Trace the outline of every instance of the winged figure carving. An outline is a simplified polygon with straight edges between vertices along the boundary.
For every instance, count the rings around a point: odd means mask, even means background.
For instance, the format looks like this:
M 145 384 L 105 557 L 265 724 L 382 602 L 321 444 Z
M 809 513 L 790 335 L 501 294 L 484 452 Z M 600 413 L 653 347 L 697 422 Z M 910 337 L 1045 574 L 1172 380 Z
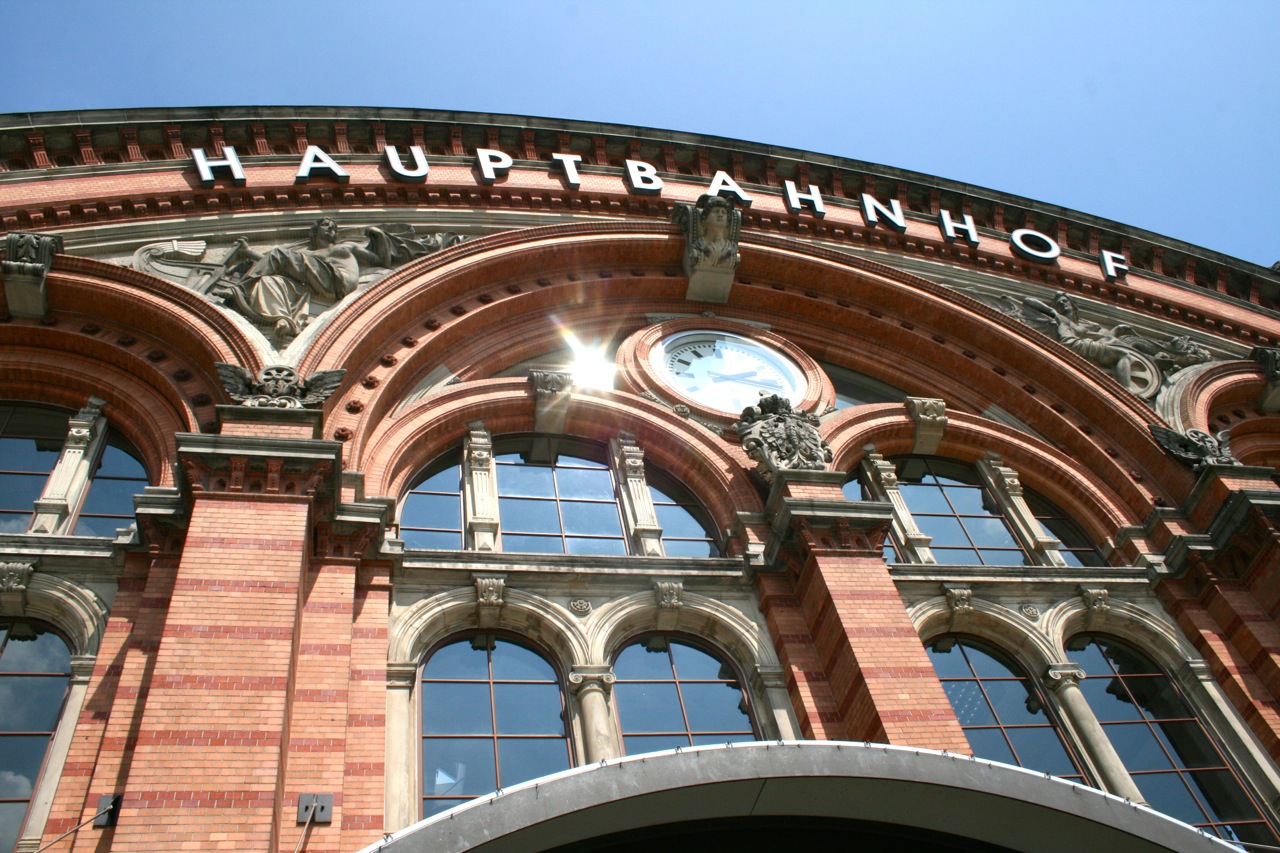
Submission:
M 318 408 L 341 386 L 346 370 L 320 371 L 302 379 L 293 368 L 286 365 L 267 365 L 256 375 L 237 365 L 215 362 L 217 372 L 229 396 L 240 405 L 255 407 L 284 408 Z

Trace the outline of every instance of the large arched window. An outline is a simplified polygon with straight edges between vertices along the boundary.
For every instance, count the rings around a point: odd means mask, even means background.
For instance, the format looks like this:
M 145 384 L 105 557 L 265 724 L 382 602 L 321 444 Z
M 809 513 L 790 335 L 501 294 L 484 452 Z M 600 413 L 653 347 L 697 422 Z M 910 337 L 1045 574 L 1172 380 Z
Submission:
M 36 501 L 44 495 L 51 476 L 58 469 L 58 497 L 65 506 L 37 524 L 38 532 L 69 533 L 82 536 L 114 536 L 116 528 L 128 526 L 134 519 L 133 496 L 143 491 L 150 481 L 135 449 L 120 435 L 106 428 L 95 431 L 84 426 L 102 422 L 96 408 L 75 415 L 64 410 L 19 403 L 0 403 L 0 532 L 24 533 L 31 529 Z M 71 439 L 89 464 L 76 459 L 64 459 L 64 447 Z
M 746 695 L 734 668 L 718 654 L 684 640 L 660 634 L 642 639 L 624 648 L 614 662 L 614 699 L 627 755 L 680 747 L 756 740 L 755 729 Z
M 1130 646 L 1107 636 L 1085 634 L 1072 638 L 1066 650 L 1071 660 L 1086 673 L 1079 685 L 1113 746 L 1148 803 L 1155 809 L 1228 840 L 1280 846 L 1276 836 L 1231 765 L 1171 679 L 1147 657 Z
M 527 553 L 620 556 L 629 554 L 695 558 L 718 557 L 721 553 L 714 526 L 704 507 L 691 492 L 671 476 L 645 464 L 643 478 L 635 475 L 636 466 L 622 466 L 603 445 L 562 437 L 525 435 L 502 437 L 492 441 L 491 468 L 487 449 L 479 466 L 455 450 L 440 457 L 418 475 L 401 503 L 400 534 L 407 548 L 449 550 L 471 549 Z M 628 473 L 619 475 L 618 467 L 628 467 Z
M 70 677 L 70 652 L 65 641 L 40 623 L 0 618 L 0 851 L 12 850 L 19 837 L 24 819 L 44 761 L 47 748 L 58 722 Z
M 970 638 L 947 635 L 934 640 L 928 648 L 930 658 L 976 757 L 1028 768 L 1064 778 L 1084 781 L 1077 762 L 1061 737 L 1057 724 L 1050 716 L 1038 687 L 1010 658 L 990 646 Z
M 422 781 L 422 816 L 426 817 L 491 791 L 569 768 L 572 756 L 566 725 L 563 692 L 556 670 L 542 655 L 516 640 L 493 634 L 476 634 L 451 641 L 432 652 L 423 666 L 420 680 Z
M 850 500 L 884 499 L 889 491 L 898 492 L 906 509 L 906 517 L 898 518 L 885 545 L 885 560 L 898 563 L 923 562 L 963 565 L 1029 565 L 1038 563 L 1032 548 L 1045 547 L 1043 542 L 1026 541 L 1017 534 L 1017 526 L 1010 523 L 1010 513 L 1024 515 L 1022 529 L 1038 528 L 1049 543 L 1055 538 L 1060 544 L 1052 549 L 1067 566 L 1103 566 L 1101 556 L 1077 524 L 1046 499 L 1019 486 L 1016 492 L 998 493 L 992 484 L 999 479 L 985 476 L 978 466 L 956 460 L 926 456 L 906 456 L 888 460 L 896 472 L 896 482 L 874 481 L 873 469 L 864 465 L 863 476 L 850 481 L 843 490 Z M 915 531 L 929 538 L 913 543 Z

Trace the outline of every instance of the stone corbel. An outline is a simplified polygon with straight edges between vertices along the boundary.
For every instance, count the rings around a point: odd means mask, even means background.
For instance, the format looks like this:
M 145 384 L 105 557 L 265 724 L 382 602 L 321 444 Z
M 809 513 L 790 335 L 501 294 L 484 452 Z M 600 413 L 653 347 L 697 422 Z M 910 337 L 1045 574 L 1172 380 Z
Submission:
M 930 455 L 936 453 L 941 443 L 947 422 L 945 401 L 937 398 L 907 397 L 905 404 L 908 414 L 916 424 L 915 438 L 912 453 L 917 454 Z
M 930 547 L 932 538 L 922 532 L 916 524 L 901 493 L 895 465 L 876 452 L 874 445 L 866 445 L 866 454 L 861 465 L 873 497 L 877 500 L 890 502 L 893 507 L 892 531 L 895 538 L 910 553 L 906 556 L 914 562 L 931 564 L 936 562 Z
M 1109 602 L 1109 591 L 1103 587 L 1089 588 L 1082 586 L 1078 588 L 1081 599 L 1086 609 L 1087 614 L 1085 622 L 1087 627 L 1091 628 L 1101 618 L 1105 618 L 1111 608 Z
M 386 685 L 388 689 L 412 690 L 417 679 L 417 664 L 410 662 L 392 662 L 387 664 L 386 673 Z
M 45 283 L 55 255 L 63 251 L 62 236 L 10 231 L 5 237 L 5 260 L 0 263 L 0 270 L 3 274 L 5 293 L 10 314 L 17 317 L 43 318 L 47 312 L 48 306 Z
M 678 622 L 682 606 L 683 582 L 679 580 L 654 580 L 652 583 L 657 611 L 656 620 L 658 630 L 665 631 L 674 630 Z
M 28 528 L 29 533 L 53 534 L 70 532 L 65 529 L 72 512 L 79 506 L 89 485 L 92 473 L 92 462 L 97 458 L 106 434 L 106 421 L 100 413 L 106 401 L 92 396 L 86 406 L 68 421 L 68 432 L 59 457 L 40 497 L 35 503 L 35 512 Z
M 466 504 L 466 523 L 468 535 L 476 551 L 495 551 L 499 524 L 498 505 L 492 443 L 491 437 L 481 421 L 475 421 L 468 424 L 469 432 L 464 442 L 464 469 Z
M 637 555 L 654 557 L 665 556 L 661 538 L 662 532 L 646 481 L 643 450 L 639 447 L 633 434 L 621 431 L 609 444 L 615 471 L 619 481 L 620 502 Z
M 989 452 L 975 466 L 992 493 L 1003 515 L 1013 528 L 1016 536 L 1030 552 L 1038 565 L 1063 567 L 1067 565 L 1059 550 L 1060 542 L 1054 537 L 1047 535 L 1025 499 L 1018 473 L 1013 469 L 1003 465 L 1003 459 L 997 454 Z
M 1258 405 L 1264 412 L 1275 412 L 1280 411 L 1280 349 L 1257 347 L 1252 350 L 1249 357 L 1260 365 L 1267 382 L 1258 399 Z
M 949 630 L 955 630 L 971 617 L 974 611 L 972 590 L 969 584 L 955 583 L 942 583 L 942 591 L 946 599 L 950 614 Z
M 681 227 L 686 239 L 682 263 L 683 271 L 689 280 L 686 301 L 727 303 L 740 260 L 739 251 L 739 238 L 741 227 L 741 214 L 730 199 L 703 195 L 695 204 L 676 204 L 671 218 Z
M 498 626 L 502 608 L 504 604 L 503 596 L 505 584 L 505 575 L 494 575 L 486 576 L 474 575 L 474 580 L 477 598 L 476 610 L 477 614 L 478 626 L 483 629 L 490 629 Z
M 574 381 L 570 373 L 564 372 L 537 370 L 529 370 L 529 378 L 534 386 L 535 402 L 534 430 L 539 433 L 548 434 L 563 434 Z
M 0 612 L 9 615 L 22 616 L 26 614 L 27 592 L 33 574 L 39 563 L 38 559 L 27 561 L 12 561 L 0 563 Z

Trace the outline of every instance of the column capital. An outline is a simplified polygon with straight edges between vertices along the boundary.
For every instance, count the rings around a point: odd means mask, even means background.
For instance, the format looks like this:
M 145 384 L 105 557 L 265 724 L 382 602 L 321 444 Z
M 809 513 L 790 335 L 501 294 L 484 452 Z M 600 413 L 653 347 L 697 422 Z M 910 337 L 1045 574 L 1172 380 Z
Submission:
M 611 666 L 605 665 L 575 665 L 570 670 L 568 681 L 571 689 L 576 693 L 591 689 L 598 689 L 609 693 L 615 680 L 615 676 Z

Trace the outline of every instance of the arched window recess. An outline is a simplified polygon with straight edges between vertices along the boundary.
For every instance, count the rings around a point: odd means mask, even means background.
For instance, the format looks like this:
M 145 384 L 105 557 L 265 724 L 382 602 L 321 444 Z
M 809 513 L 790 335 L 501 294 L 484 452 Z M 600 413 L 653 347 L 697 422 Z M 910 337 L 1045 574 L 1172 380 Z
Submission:
M 857 477 L 845 485 L 845 496 L 853 500 L 875 500 L 891 502 L 894 512 L 890 538 L 885 547 L 885 559 L 892 563 L 975 565 L 1102 566 L 1103 558 L 1076 523 L 1045 498 L 1023 488 L 1016 471 L 1005 465 L 999 455 L 990 452 L 973 464 L 935 456 L 904 456 L 887 459 L 873 450 L 864 457 Z
M 631 434 L 619 433 L 606 447 L 571 437 L 537 434 L 492 437 L 480 422 L 473 422 L 461 450 L 441 456 L 419 476 L 401 505 L 400 534 L 408 548 L 583 555 L 669 557 L 719 557 L 721 551 L 708 516 L 696 498 L 673 478 L 645 464 L 644 452 Z
M 0 532 L 113 537 L 117 528 L 128 526 L 134 519 L 132 496 L 142 491 L 150 481 L 135 449 L 121 436 L 111 430 L 101 412 L 104 400 L 93 398 L 75 415 L 47 407 L 14 402 L 0 403 Z

